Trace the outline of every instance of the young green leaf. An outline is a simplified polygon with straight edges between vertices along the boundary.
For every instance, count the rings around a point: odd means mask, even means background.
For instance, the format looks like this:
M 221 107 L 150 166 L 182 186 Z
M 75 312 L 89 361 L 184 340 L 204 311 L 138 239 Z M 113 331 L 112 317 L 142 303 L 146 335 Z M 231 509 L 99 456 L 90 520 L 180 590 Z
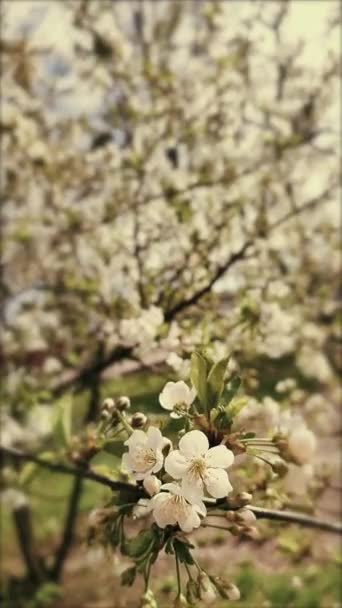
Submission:
M 121 584 L 125 586 L 132 586 L 135 580 L 137 572 L 136 568 L 135 566 L 125 570 L 121 575 Z
M 155 533 L 153 529 L 141 531 L 136 537 L 130 539 L 126 539 L 123 544 L 122 552 L 130 557 L 135 558 L 140 558 L 147 550 L 153 546 L 156 539 Z
M 191 359 L 191 370 L 190 375 L 192 383 L 197 393 L 198 398 L 202 406 L 205 408 L 207 407 L 208 392 L 207 391 L 207 372 L 208 374 L 207 364 L 205 359 L 199 352 L 193 352 Z
M 229 357 L 226 357 L 217 362 L 211 369 L 207 379 L 208 383 L 208 403 L 209 407 L 216 406 L 222 394 L 224 387 L 224 378 L 227 367 Z
M 234 376 L 229 382 L 226 386 L 222 394 L 222 403 L 226 406 L 230 403 L 237 393 L 241 385 L 241 378 L 238 376 Z
M 176 554 L 178 558 L 181 563 L 185 563 L 189 565 L 193 565 L 195 563 L 191 554 L 191 553 L 190 549 L 193 548 L 193 545 L 184 542 L 176 538 L 175 538 L 173 542 L 173 546 Z

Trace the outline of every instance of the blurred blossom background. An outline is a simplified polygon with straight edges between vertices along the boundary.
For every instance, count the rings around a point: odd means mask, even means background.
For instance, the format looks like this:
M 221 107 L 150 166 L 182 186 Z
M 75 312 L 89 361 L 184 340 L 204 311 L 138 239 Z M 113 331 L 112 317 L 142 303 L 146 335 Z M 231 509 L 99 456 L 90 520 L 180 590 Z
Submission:
M 302 416 L 318 438 L 315 459 L 304 467 L 291 466 L 283 480 L 264 491 L 265 467 L 257 461 L 238 474 L 236 481 L 258 493 L 265 506 L 293 508 L 337 521 L 341 504 L 340 451 L 341 296 L 340 121 L 341 113 L 340 4 L 338 0 L 158 0 L 3 0 L 1 8 L 1 115 L 2 253 L 1 446 L 42 454 L 72 450 L 74 437 L 63 437 L 59 412 L 70 402 L 73 433 L 90 433 L 102 398 L 129 394 L 133 412 L 144 412 L 151 420 L 164 421 L 157 397 L 167 380 L 188 379 L 190 352 L 204 346 L 214 359 L 232 354 L 230 365 L 241 373 L 249 404 L 242 418 L 268 429 L 276 412 L 289 408 Z M 137 589 L 120 589 L 118 576 L 127 566 L 125 559 L 85 545 L 87 516 L 108 490 L 30 465 L 18 466 L 4 458 L 0 494 L 2 523 L 1 598 L 5 607 L 107 608 L 137 606 Z M 340 544 L 333 536 L 274 523 L 260 524 L 260 539 L 243 540 L 202 529 L 196 536 L 198 556 L 220 574 L 228 563 L 241 589 L 241 608 L 340 608 Z M 161 606 L 168 606 L 175 586 L 166 557 L 159 560 L 155 585 Z M 112 454 L 94 464 L 116 470 L 119 462 Z M 44 575 L 58 559 L 54 578 Z

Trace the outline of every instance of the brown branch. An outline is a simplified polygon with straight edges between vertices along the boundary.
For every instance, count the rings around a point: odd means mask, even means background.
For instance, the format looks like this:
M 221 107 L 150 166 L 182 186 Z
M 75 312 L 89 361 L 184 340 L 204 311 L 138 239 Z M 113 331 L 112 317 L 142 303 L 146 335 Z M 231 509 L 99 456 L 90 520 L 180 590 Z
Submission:
M 32 454 L 23 452 L 14 448 L 7 448 L 0 446 L 0 452 L 1 458 L 7 457 L 15 461 L 32 462 L 55 473 L 65 474 L 96 482 L 107 487 L 113 491 L 129 491 L 139 493 L 139 488 L 131 484 L 124 482 L 112 480 L 89 469 L 84 469 L 61 463 L 51 462 Z
M 132 495 L 136 497 L 143 496 L 141 489 L 134 485 L 129 483 L 111 480 L 107 477 L 96 473 L 90 470 L 82 469 L 67 465 L 48 462 L 33 455 L 10 448 L 6 448 L 0 447 L 0 453 L 4 456 L 8 456 L 17 460 L 34 462 L 39 465 L 58 473 L 63 473 L 85 478 L 110 488 L 113 491 L 123 491 L 132 492 Z M 283 511 L 268 509 L 262 507 L 248 506 L 248 509 L 254 512 L 257 518 L 263 518 L 271 520 L 280 521 L 291 523 L 296 523 L 306 527 L 342 534 L 342 524 L 335 522 L 329 522 L 292 511 Z M 215 501 L 210 500 L 209 503 L 212 507 Z M 216 502 L 219 506 L 220 501 Z
M 216 283 L 234 264 L 243 259 L 244 256 L 248 248 L 252 245 L 252 241 L 248 240 L 236 253 L 232 254 L 226 262 L 218 267 L 215 273 L 209 282 L 202 288 L 196 292 L 190 297 L 181 301 L 165 313 L 165 319 L 168 323 L 181 311 L 195 304 L 205 295 L 210 292 L 212 288 Z
M 24 564 L 25 564 L 29 580 L 35 585 L 45 578 L 39 558 L 35 553 L 33 545 L 34 545 L 32 527 L 31 512 L 27 504 L 23 504 L 13 509 L 13 516 L 18 543 Z
M 263 508 L 261 507 L 249 506 L 248 509 L 252 511 L 256 516 L 258 518 L 263 518 L 276 521 L 280 521 L 299 524 L 303 526 L 341 534 L 342 534 L 342 524 L 339 523 L 323 521 L 294 511 L 283 511 Z

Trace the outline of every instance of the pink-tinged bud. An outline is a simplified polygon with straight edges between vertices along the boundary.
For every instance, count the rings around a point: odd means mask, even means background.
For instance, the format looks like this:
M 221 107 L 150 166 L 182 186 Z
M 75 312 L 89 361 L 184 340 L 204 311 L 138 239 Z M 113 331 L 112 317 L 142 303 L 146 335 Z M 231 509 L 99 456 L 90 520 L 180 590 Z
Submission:
M 260 534 L 258 529 L 254 526 L 247 526 L 242 528 L 242 532 L 244 536 L 252 540 L 259 540 L 260 538 Z
M 162 483 L 155 475 L 149 475 L 149 476 L 145 478 L 143 482 L 143 486 L 146 492 L 149 496 L 153 496 L 159 492 L 161 487 Z
M 247 508 L 243 508 L 236 512 L 236 521 L 241 524 L 247 525 L 248 526 L 253 525 L 256 520 L 256 516 L 255 515 L 252 511 Z

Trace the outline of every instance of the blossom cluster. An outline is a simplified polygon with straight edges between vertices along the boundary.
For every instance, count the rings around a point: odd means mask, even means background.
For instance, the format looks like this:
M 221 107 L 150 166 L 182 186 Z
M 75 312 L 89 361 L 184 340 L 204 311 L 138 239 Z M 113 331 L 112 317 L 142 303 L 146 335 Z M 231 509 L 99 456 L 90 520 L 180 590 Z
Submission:
M 262 403 L 240 393 L 241 381 L 234 364 L 229 364 L 229 356 L 214 362 L 204 351 L 193 353 L 190 362 L 190 383 L 183 380 L 167 382 L 159 394 L 159 404 L 170 416 L 167 423 L 157 425 L 140 412 L 129 415 L 130 402 L 128 398 L 106 399 L 103 405 L 99 429 L 104 446 L 115 437 L 122 435 L 121 472 L 135 494 L 134 500 L 127 505 L 120 502 L 91 514 L 91 527 L 104 529 L 112 544 L 119 545 L 122 552 L 134 560 L 135 566 L 127 571 L 123 579 L 124 584 L 132 584 L 138 570 L 148 577 L 150 569 L 149 560 L 154 560 L 161 549 L 176 556 L 176 561 L 187 565 L 189 578 L 184 605 L 197 605 L 197 601 L 212 602 L 218 596 L 228 599 L 238 599 L 240 591 L 231 583 L 223 582 L 200 569 L 195 581 L 188 569 L 195 565 L 187 535 L 203 525 L 210 527 L 210 517 L 225 517 L 225 530 L 254 540 L 258 538 L 257 517 L 251 504 L 253 497 L 246 488 L 241 493 L 241 482 L 234 492 L 235 474 L 241 465 L 246 467 L 246 457 L 269 467 L 273 478 L 282 479 L 285 475 L 293 485 L 297 476 L 307 477 L 314 457 L 317 439 L 301 415 L 283 407 L 271 397 L 265 397 Z M 135 519 L 152 518 L 152 526 L 141 531 L 136 538 L 126 539 L 122 521 L 127 516 Z M 277 387 L 281 394 L 294 388 L 293 381 L 286 380 Z
M 144 514 L 151 511 L 155 520 L 159 527 L 164 528 L 168 525 L 178 525 L 185 532 L 191 532 L 194 528 L 198 528 L 201 522 L 200 517 L 206 516 L 206 508 L 203 501 L 206 494 L 215 498 L 224 498 L 232 489 L 226 469 L 230 467 L 234 460 L 234 455 L 226 446 L 220 445 L 210 448 L 208 440 L 204 433 L 198 430 L 193 430 L 183 435 L 179 442 L 178 449 L 172 449 L 170 440 L 162 436 L 160 430 L 155 427 L 151 426 L 146 433 L 136 429 L 125 443 L 128 447 L 128 451 L 122 458 L 123 467 L 137 480 L 142 480 L 144 489 L 151 499 L 140 499 L 135 514 Z M 163 483 L 155 474 L 160 474 L 162 470 L 174 480 L 168 483 Z M 163 450 L 169 451 L 164 459 Z

